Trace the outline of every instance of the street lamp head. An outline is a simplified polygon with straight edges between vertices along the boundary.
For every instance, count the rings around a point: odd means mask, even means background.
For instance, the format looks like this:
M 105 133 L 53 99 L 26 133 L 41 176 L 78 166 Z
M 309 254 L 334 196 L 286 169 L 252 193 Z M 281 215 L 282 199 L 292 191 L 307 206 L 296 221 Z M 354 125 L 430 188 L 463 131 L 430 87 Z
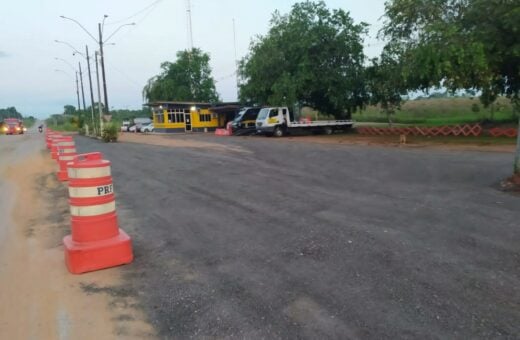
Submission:
M 60 18 L 65 18 L 65 16 L 61 15 L 60 14 Z

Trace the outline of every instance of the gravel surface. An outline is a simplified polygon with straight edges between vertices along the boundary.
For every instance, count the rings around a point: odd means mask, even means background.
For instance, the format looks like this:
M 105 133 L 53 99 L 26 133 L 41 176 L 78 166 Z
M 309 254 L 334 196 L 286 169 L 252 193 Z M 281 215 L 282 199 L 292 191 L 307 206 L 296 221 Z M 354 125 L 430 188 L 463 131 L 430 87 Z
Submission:
M 135 296 L 162 338 L 216 337 L 221 338 L 315 339 L 332 338 L 392 339 L 517 338 L 520 332 L 520 196 L 497 190 L 500 181 L 509 175 L 512 167 L 512 154 L 318 144 L 269 138 L 222 138 L 206 135 L 172 137 L 172 147 L 128 143 L 106 144 L 82 136 L 75 139 L 80 152 L 102 151 L 112 164 L 121 227 L 133 237 L 136 261 L 123 269 L 126 283 L 120 290 Z M 218 147 L 189 147 L 189 141 L 213 144 Z

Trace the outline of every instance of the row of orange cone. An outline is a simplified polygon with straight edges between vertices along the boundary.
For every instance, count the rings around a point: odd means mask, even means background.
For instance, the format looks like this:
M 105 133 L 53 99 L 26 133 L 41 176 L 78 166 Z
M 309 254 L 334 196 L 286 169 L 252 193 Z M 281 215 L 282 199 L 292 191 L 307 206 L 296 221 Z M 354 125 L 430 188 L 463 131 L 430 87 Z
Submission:
M 63 240 L 65 248 L 65 261 L 68 269 L 71 273 L 78 274 L 112 267 L 132 262 L 133 258 L 131 239 L 124 231 L 119 228 L 115 205 L 115 199 L 111 174 L 111 162 L 104 159 L 101 153 L 77 154 L 73 138 L 48 129 L 45 134 L 47 147 L 51 153 L 51 157 L 58 162 L 57 178 L 63 182 L 68 182 L 69 200 L 71 220 L 71 235 L 66 236 Z

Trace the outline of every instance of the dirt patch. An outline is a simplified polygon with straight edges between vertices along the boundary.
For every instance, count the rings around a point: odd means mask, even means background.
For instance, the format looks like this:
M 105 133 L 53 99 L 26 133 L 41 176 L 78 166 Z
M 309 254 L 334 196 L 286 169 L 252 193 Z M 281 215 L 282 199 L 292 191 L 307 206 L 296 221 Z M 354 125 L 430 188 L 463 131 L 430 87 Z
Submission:
M 190 138 L 191 139 L 179 138 L 173 138 L 170 136 L 150 134 L 122 133 L 119 138 L 120 142 L 138 143 L 162 146 L 184 148 L 198 148 L 226 152 L 250 153 L 251 152 L 239 146 L 228 145 L 206 142 Z M 183 135 L 178 137 L 184 137 Z
M 368 136 L 351 133 L 346 134 L 339 134 L 327 136 L 322 135 L 312 136 L 297 136 L 280 139 L 295 142 L 306 142 L 322 144 L 340 144 L 351 145 L 382 146 L 412 148 L 431 148 L 447 150 L 488 151 L 486 152 L 514 152 L 515 148 L 514 140 L 495 140 L 487 138 L 446 137 L 424 137 L 408 136 L 405 143 L 400 143 L 400 136 Z
M 121 286 L 119 268 L 80 275 L 73 275 L 67 272 L 64 261 L 62 239 L 69 231 L 67 193 L 66 186 L 58 182 L 55 176 L 56 164 L 45 153 L 39 153 L 28 155 L 27 159 L 15 164 L 11 164 L 3 175 L 14 187 L 11 197 L 14 202 L 12 217 L 13 224 L 7 224 L 5 246 L 0 251 L 0 331 L 2 339 L 92 339 L 133 338 L 137 339 L 154 337 L 154 331 L 145 321 L 132 295 L 116 296 L 104 294 L 87 294 L 82 287 L 86 285 L 94 285 L 100 287 L 117 287 Z

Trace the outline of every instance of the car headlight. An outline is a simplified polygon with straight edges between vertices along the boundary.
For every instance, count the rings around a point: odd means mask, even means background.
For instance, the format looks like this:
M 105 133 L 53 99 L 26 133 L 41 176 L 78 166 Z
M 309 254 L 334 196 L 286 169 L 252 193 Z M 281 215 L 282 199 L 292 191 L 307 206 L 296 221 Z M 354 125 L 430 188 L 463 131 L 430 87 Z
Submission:
M 25 126 L 23 129 L 24 132 L 28 130 L 27 129 Z

